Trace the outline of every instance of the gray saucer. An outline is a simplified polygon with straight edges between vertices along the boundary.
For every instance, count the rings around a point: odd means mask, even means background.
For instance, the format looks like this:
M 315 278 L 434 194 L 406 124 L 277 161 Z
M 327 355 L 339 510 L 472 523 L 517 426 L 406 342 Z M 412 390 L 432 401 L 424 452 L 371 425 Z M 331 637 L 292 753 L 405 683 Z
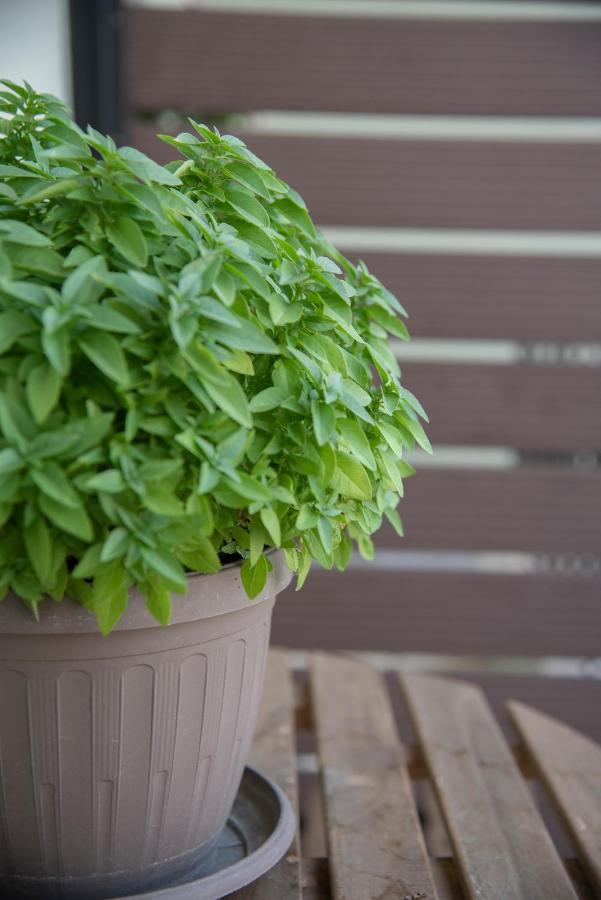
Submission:
M 277 785 L 254 769 L 247 767 L 244 772 L 238 793 L 226 825 L 220 834 L 212 854 L 194 871 L 172 885 L 155 891 L 133 894 L 114 900 L 218 900 L 254 881 L 275 865 L 289 849 L 294 836 L 296 825 L 295 815 L 289 801 Z

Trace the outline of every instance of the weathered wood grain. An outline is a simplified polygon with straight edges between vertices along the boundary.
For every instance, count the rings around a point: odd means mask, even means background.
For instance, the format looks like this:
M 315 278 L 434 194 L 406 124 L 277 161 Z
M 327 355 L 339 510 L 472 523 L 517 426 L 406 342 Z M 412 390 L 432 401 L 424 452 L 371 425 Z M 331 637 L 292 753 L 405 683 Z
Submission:
M 584 865 L 596 889 L 601 893 L 601 747 L 564 724 L 519 702 L 512 701 L 507 704 L 510 716 L 533 759 L 541 778 L 553 797 L 580 854 Z
M 292 678 L 288 663 L 288 654 L 284 651 L 270 650 L 268 657 L 263 695 L 249 763 L 277 782 L 289 798 L 295 810 L 298 810 L 298 791 L 295 746 L 294 715 L 294 695 Z M 272 870 L 250 885 L 231 896 L 238 900 L 300 900 L 302 893 L 302 879 L 300 867 L 300 846 L 298 832 L 290 851 Z
M 370 667 L 352 660 L 317 654 L 311 660 L 311 684 L 317 739 L 322 768 L 329 842 L 332 894 L 335 900 L 369 900 L 377 898 L 400 898 L 414 894 L 430 898 L 436 897 L 422 833 L 419 826 L 403 752 L 399 742 L 386 690 L 380 675 Z
M 475 900 L 574 900 L 577 895 L 494 718 L 481 692 L 469 684 L 425 676 L 403 675 L 401 682 L 441 805 L 468 896 Z

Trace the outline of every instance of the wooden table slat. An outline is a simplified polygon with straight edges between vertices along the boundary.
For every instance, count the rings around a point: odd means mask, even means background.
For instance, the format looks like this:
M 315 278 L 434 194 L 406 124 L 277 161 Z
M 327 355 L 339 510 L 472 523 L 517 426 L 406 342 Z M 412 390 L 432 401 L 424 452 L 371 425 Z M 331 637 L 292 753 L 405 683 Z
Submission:
M 255 731 L 249 763 L 274 780 L 287 795 L 296 811 L 298 810 L 298 792 L 294 718 L 294 688 L 286 651 L 270 650 L 268 657 L 264 688 L 257 726 Z M 237 900 L 298 900 L 302 897 L 302 879 L 300 867 L 300 846 L 298 832 L 289 853 L 269 872 L 247 887 L 231 896 Z
M 577 896 L 500 730 L 480 690 L 469 684 L 428 676 L 402 675 L 401 682 L 443 812 L 468 896 L 475 900 L 573 900 Z
M 329 843 L 332 896 L 337 900 L 367 900 L 371 898 L 436 897 L 423 836 L 419 825 L 403 751 L 398 738 L 391 707 L 383 680 L 375 670 L 363 663 L 339 657 L 317 654 L 312 659 L 310 669 L 312 698 L 317 740 L 322 769 Z
M 582 862 L 597 889 L 601 894 L 601 748 L 591 740 L 562 723 L 519 702 L 511 701 L 507 705 L 512 719 L 535 763 L 542 779 L 555 801 L 582 857 Z

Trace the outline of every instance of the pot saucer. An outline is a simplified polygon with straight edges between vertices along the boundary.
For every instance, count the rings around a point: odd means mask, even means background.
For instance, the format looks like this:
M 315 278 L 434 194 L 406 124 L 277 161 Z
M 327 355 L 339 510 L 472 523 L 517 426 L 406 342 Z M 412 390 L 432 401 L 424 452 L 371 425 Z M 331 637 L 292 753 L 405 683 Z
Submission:
M 111 900 L 218 900 L 247 885 L 265 873 L 277 863 L 290 848 L 296 830 L 296 818 L 290 802 L 275 782 L 248 766 L 244 771 L 240 786 L 228 821 L 218 837 L 214 850 L 197 868 L 172 884 L 153 891 L 130 894 Z

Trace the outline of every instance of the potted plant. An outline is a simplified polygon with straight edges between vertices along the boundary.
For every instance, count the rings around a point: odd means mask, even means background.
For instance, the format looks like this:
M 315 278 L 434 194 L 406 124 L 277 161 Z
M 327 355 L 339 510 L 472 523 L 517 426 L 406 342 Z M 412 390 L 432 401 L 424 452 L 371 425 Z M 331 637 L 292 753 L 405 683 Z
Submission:
M 365 268 L 341 257 L 315 228 L 300 197 L 239 141 L 192 122 L 194 133 L 167 139 L 181 158 L 165 167 L 91 129 L 80 131 L 57 99 L 5 81 L 0 101 L 0 585 L 0 891 L 36 896 L 97 897 L 178 878 L 211 847 L 224 822 L 241 777 L 259 698 L 273 599 L 295 572 L 300 587 L 313 561 L 344 569 L 355 545 L 365 557 L 373 555 L 371 536 L 385 516 L 401 531 L 396 506 L 410 468 L 403 449 L 429 445 L 418 419 L 423 409 L 401 381 L 387 335 L 408 339 L 401 305 Z

